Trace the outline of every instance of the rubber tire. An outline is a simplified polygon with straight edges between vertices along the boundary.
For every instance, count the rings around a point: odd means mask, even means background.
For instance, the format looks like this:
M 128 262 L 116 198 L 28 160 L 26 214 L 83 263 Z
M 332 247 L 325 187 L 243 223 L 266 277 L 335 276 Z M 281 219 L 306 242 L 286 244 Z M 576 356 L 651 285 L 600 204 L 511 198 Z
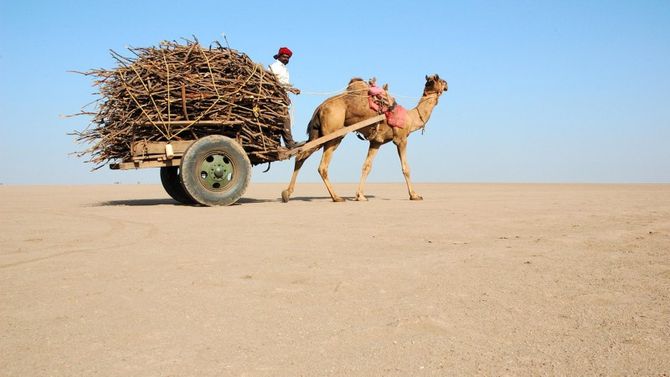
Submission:
M 181 178 L 179 174 L 179 167 L 160 167 L 160 176 L 163 187 L 170 197 L 180 203 L 189 205 L 198 203 L 184 190 L 181 182 Z
M 211 135 L 199 139 L 190 145 L 183 155 L 180 168 L 181 172 L 181 180 L 184 190 L 197 202 L 206 206 L 224 206 L 234 204 L 244 193 L 249 183 L 251 175 L 251 163 L 246 153 L 240 144 L 233 139 L 219 135 Z M 200 166 L 206 157 L 212 154 L 219 154 L 225 156 L 233 166 L 233 174 L 229 183 L 221 190 L 213 191 L 204 186 L 200 180 Z

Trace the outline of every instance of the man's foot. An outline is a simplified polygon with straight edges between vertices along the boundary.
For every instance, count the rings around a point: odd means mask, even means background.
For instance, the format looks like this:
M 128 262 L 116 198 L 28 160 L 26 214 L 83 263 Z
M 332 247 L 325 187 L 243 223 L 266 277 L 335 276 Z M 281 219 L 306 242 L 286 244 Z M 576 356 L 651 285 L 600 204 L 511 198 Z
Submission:
M 294 149 L 299 147 L 305 144 L 305 142 L 304 141 L 300 142 L 296 142 L 291 140 L 292 141 L 285 141 L 285 144 L 288 149 Z

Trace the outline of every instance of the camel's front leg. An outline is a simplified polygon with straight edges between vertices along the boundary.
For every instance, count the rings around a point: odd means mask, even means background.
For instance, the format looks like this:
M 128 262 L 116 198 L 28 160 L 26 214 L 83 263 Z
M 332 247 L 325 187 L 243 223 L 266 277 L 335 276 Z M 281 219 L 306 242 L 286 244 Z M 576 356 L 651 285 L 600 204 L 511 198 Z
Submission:
M 370 171 L 371 171 L 372 163 L 381 145 L 380 143 L 375 142 L 371 141 L 369 147 L 366 159 L 364 163 L 362 168 L 362 172 L 359 185 L 356 196 L 356 201 L 366 201 L 367 199 L 364 194 L 364 188 L 367 177 Z
M 324 149 L 321 161 L 319 166 L 318 171 L 331 197 L 334 202 L 342 202 L 345 200 L 338 196 L 335 192 L 332 186 L 329 181 L 328 176 L 328 169 L 333 153 L 337 148 L 341 142 L 342 138 L 338 138 L 330 141 L 324 144 Z
M 410 176 L 410 170 L 406 160 L 406 155 L 407 139 L 404 139 L 397 143 L 396 143 L 399 156 L 401 164 L 403 174 L 406 181 L 408 192 L 409 192 L 410 200 L 423 200 L 423 198 L 414 191 L 411 183 Z

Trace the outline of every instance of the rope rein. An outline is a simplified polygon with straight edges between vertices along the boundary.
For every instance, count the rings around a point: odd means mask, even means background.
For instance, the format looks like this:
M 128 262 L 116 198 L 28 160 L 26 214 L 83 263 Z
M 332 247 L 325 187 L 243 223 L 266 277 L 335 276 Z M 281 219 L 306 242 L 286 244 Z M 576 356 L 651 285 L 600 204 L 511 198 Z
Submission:
M 340 94 L 342 95 L 359 91 L 363 91 L 363 89 L 352 91 L 347 91 L 346 86 L 345 88 L 337 91 L 326 92 L 310 91 L 301 91 L 301 94 L 313 96 L 330 96 Z M 422 98 L 422 96 L 420 97 L 414 96 L 410 96 L 396 95 L 389 91 L 387 91 L 388 95 L 392 96 L 394 98 L 409 99 L 418 100 Z

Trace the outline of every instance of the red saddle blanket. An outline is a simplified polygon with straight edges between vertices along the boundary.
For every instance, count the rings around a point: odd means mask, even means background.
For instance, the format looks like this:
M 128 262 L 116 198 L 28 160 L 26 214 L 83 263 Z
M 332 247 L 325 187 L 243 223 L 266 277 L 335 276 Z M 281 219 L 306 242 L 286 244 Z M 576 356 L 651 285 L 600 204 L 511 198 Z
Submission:
M 391 111 L 384 112 L 386 117 L 387 121 L 390 127 L 404 128 L 405 124 L 406 117 L 407 111 L 402 105 L 396 104 Z
M 405 121 L 407 110 L 403 107 L 394 101 L 392 105 L 389 106 L 389 96 L 384 89 L 374 86 L 370 86 L 368 93 L 368 100 L 370 109 L 371 109 L 378 113 L 384 113 L 390 127 L 404 128 Z

